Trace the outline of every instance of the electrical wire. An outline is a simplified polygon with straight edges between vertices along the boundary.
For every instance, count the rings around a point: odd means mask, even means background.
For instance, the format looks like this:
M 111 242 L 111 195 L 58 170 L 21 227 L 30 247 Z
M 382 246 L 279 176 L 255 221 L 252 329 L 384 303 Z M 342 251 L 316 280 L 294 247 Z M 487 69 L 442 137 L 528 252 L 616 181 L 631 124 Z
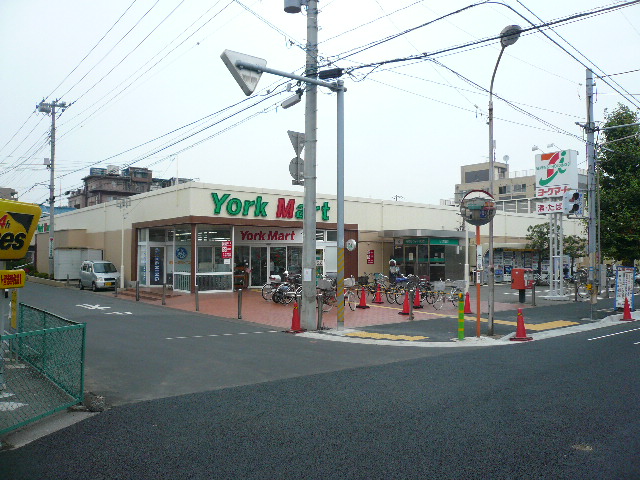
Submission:
M 56 90 L 76 71 L 89 56 L 101 43 L 107 36 L 116 26 L 120 21 L 133 6 L 137 0 L 133 0 L 132 2 L 125 10 L 120 16 L 93 47 L 89 51 L 80 61 L 60 82 L 52 91 L 47 97 L 47 98 L 51 97 Z M 71 87 L 70 91 L 78 82 Z
M 147 40 L 167 19 L 183 4 L 185 0 L 182 0 L 178 5 L 155 26 L 142 40 L 113 67 L 87 90 L 78 97 L 73 103 L 77 102 L 104 80 Z
M 620 92 L 608 82 L 604 78 L 608 75 L 600 75 L 596 74 L 601 80 L 613 89 L 629 102 L 639 108 L 640 106 L 633 98 L 631 101 L 626 95 L 632 95 L 618 83 L 614 79 L 613 82 L 614 83 L 627 94 L 624 95 Z M 604 72 L 598 65 L 581 52 L 568 41 L 552 28 L 549 29 L 572 48 L 581 56 L 595 67 L 602 72 Z M 542 34 L 575 60 L 586 68 L 590 68 L 574 56 L 563 47 L 548 36 L 545 32 L 541 31 Z M 516 0 L 518 3 L 537 19 L 543 23 L 543 20 L 522 3 L 520 0 Z M 629 2 L 633 4 L 638 2 Z
M 92 113 L 80 121 L 59 137 L 62 138 L 71 133 L 78 128 L 85 125 L 89 120 L 102 112 L 107 105 L 113 102 L 152 70 L 176 50 L 225 10 L 235 0 L 230 0 L 225 6 L 191 34 L 148 68 L 140 74 L 127 85 L 102 104 L 99 109 L 95 107 L 99 103 L 103 101 L 106 97 L 114 92 L 146 66 L 163 51 L 189 29 L 195 22 L 188 27 L 155 55 L 132 74 L 113 88 L 92 104 L 65 123 L 63 126 L 72 121 L 87 111 L 91 111 Z M 212 9 L 210 8 L 205 14 Z M 218 1 L 214 6 L 218 4 Z
M 127 31 L 99 61 L 85 73 L 86 74 L 82 77 L 63 94 L 60 97 L 62 98 L 69 94 L 72 90 L 98 66 L 119 44 L 128 36 L 153 9 L 158 4 L 160 0 L 156 0 L 156 1 L 131 28 Z M 85 92 L 81 97 L 85 95 L 88 92 Z
M 284 91 L 280 92 L 273 92 L 248 106 L 228 115 L 225 117 L 200 129 L 194 133 L 191 133 L 175 140 L 171 140 L 160 147 L 158 147 L 149 152 L 143 154 L 132 162 L 128 163 L 128 165 L 132 165 L 143 159 L 156 154 L 167 149 L 168 148 L 188 139 L 233 117 L 256 106 L 265 101 L 277 95 L 284 93 Z M 98 161 L 86 164 L 81 168 L 72 171 L 55 178 L 62 178 L 72 173 L 76 173 L 89 167 L 94 166 L 109 160 L 126 152 L 120 152 L 122 153 Z M 161 138 L 167 135 L 166 134 L 156 138 Z M 138 146 L 144 145 L 150 142 L 146 142 Z M 220 111 L 228 109 L 228 107 Z M 131 148 L 127 152 L 132 150 Z

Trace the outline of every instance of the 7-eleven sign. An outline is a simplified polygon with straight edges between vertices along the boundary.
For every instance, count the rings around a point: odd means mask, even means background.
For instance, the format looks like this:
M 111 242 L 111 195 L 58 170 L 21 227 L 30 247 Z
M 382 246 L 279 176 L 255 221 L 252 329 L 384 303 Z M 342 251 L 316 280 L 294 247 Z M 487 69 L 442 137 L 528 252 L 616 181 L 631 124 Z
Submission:
M 578 190 L 578 179 L 577 158 L 578 152 L 574 150 L 564 150 L 562 151 L 542 154 L 535 157 L 536 184 L 536 197 L 553 197 L 562 196 L 561 190 Z

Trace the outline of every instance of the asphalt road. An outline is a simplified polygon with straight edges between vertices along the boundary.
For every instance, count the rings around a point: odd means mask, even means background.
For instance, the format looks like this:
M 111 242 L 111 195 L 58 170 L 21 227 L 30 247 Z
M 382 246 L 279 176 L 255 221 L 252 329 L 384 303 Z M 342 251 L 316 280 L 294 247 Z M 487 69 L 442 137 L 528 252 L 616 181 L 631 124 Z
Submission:
M 50 311 L 71 320 L 87 323 L 87 337 L 85 379 L 86 390 L 105 397 L 109 406 L 222 388 L 391 362 L 434 355 L 434 352 L 394 348 L 374 348 L 364 345 L 351 345 L 305 339 L 262 325 L 226 319 L 116 298 L 112 292 L 94 292 L 29 283 L 20 293 L 20 302 Z
M 0 479 L 262 479 L 426 479 L 574 479 L 579 478 L 640 479 L 640 378 L 637 359 L 640 353 L 640 323 L 632 322 L 545 340 L 485 348 L 411 348 L 314 341 L 237 322 L 117 300 L 110 295 L 30 285 L 24 292 L 22 302 L 50 304 L 48 309 L 88 324 L 88 377 L 116 400 L 114 408 L 19 448 L 0 452 Z M 200 333 L 220 336 L 177 339 Z M 103 310 L 78 305 L 111 307 Z

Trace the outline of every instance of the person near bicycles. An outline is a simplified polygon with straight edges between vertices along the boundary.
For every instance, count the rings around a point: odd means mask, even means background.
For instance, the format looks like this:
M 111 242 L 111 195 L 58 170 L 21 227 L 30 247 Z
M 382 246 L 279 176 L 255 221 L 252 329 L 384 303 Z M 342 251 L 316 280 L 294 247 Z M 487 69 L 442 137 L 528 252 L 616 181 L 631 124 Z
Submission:
M 389 282 L 393 284 L 394 283 L 396 283 L 396 280 L 400 272 L 400 268 L 398 267 L 396 262 L 394 259 L 390 259 L 389 264 Z

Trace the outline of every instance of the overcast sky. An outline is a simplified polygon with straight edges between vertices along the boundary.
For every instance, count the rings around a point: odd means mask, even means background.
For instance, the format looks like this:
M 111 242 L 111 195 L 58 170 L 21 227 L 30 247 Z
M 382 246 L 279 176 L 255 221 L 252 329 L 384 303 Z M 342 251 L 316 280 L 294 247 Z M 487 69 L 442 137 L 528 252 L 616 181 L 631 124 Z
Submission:
M 285 14 L 282 0 L 110 0 L 106 2 L 79 0 L 5 0 L 0 3 L 0 29 L 3 105 L 0 114 L 0 186 L 17 189 L 21 201 L 41 203 L 48 199 L 49 173 L 42 160 L 50 155 L 48 137 L 51 119 L 34 108 L 41 99 L 64 101 L 72 105 L 57 118 L 56 167 L 56 195 L 80 187 L 90 167 L 149 167 L 157 178 L 184 177 L 210 183 L 300 191 L 302 187 L 292 186 L 288 166 L 294 155 L 286 130 L 304 132 L 304 101 L 284 111 L 279 104 L 290 96 L 285 79 L 264 74 L 253 96 L 246 98 L 219 58 L 225 48 L 266 59 L 271 68 L 300 73 L 305 63 L 306 14 Z M 481 4 L 436 21 L 440 17 L 472 4 L 464 1 L 368 0 L 320 0 L 320 63 L 349 68 L 431 52 L 429 58 L 356 69 L 345 77 L 345 195 L 436 204 L 453 196 L 462 165 L 488 161 L 487 107 L 490 80 L 500 49 L 498 40 L 472 45 L 480 40 L 498 35 L 505 26 L 515 23 L 525 28 L 626 2 L 601 0 L 510 0 Z M 507 157 L 512 172 L 534 169 L 534 144 L 545 150 L 578 149 L 579 168 L 586 168 L 584 134 L 576 122 L 586 121 L 585 82 L 586 65 L 605 78 L 596 81 L 595 121 L 604 121 L 604 111 L 622 102 L 636 109 L 640 103 L 640 4 L 561 23 L 545 33 L 530 30 L 504 52 L 494 84 L 496 160 Z M 320 89 L 318 108 L 317 192 L 336 193 L 336 94 Z M 377 41 L 429 23 L 385 43 Z M 460 45 L 469 46 L 444 53 L 436 53 Z

